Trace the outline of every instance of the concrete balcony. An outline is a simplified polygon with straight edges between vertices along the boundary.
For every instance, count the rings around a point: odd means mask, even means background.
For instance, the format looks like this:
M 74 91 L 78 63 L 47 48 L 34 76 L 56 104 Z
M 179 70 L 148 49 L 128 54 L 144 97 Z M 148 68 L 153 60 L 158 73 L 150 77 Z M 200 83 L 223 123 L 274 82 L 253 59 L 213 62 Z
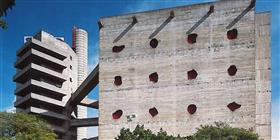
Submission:
M 63 61 L 49 55 L 42 52 L 38 51 L 34 49 L 30 49 L 30 50 L 26 52 L 23 56 L 18 59 L 17 62 L 15 62 L 14 66 L 19 69 L 22 69 L 31 63 L 35 63 L 38 64 L 42 63 L 47 64 L 51 66 L 56 69 L 61 70 L 62 70 L 68 67 L 67 66 Z
M 20 57 L 24 55 L 26 52 L 32 48 L 49 55 L 58 59 L 63 60 L 66 58 L 67 58 L 68 54 L 65 51 L 57 49 L 56 46 L 50 45 L 48 45 L 34 38 L 31 38 L 30 40 L 25 43 L 22 47 L 22 48 L 19 49 L 16 54 Z
M 65 115 L 57 113 L 47 110 L 31 106 L 31 107 L 26 108 L 23 112 L 28 113 L 32 113 L 41 115 L 45 117 L 49 117 L 63 120 L 67 120 L 67 117 Z
M 17 73 L 13 78 L 13 79 L 15 82 L 24 83 L 31 78 L 32 79 L 37 79 L 41 77 L 47 77 L 48 79 L 52 79 L 54 81 L 58 82 L 62 82 L 66 81 L 68 77 L 67 76 L 55 71 L 49 69 L 39 65 L 32 63 L 26 67 L 22 70 Z
M 41 105 L 46 106 L 50 108 L 58 108 L 63 109 L 65 105 L 65 102 L 62 102 L 45 96 L 39 95 L 35 93 L 31 93 L 33 92 L 30 93 L 22 98 L 17 100 L 14 104 L 14 106 L 18 108 L 18 107 L 21 108 L 26 108 L 32 105 Z
M 27 95 L 28 94 L 32 92 L 39 94 L 43 96 L 49 97 L 55 99 L 61 100 L 63 96 L 65 96 L 67 92 L 64 90 L 53 85 L 47 84 L 49 83 L 42 82 L 32 79 L 30 79 L 30 80 L 26 82 L 22 85 L 18 87 L 15 91 L 15 95 L 22 96 L 22 97 Z

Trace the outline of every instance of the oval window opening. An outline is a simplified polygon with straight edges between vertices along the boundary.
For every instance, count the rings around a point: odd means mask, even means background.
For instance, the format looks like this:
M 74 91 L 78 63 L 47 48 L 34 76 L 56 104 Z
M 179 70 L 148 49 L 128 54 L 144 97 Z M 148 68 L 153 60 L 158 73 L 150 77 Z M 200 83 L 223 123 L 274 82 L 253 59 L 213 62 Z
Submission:
M 187 42 L 190 44 L 192 44 L 196 43 L 197 37 L 198 35 L 195 33 L 191 34 L 189 34 L 187 38 Z
M 196 78 L 198 74 L 194 69 L 189 71 L 188 72 L 188 80 L 191 80 L 196 79 Z
M 121 76 L 115 76 L 114 84 L 117 86 L 120 86 L 122 84 L 122 80 Z
M 112 50 L 114 53 L 118 53 L 122 51 L 125 47 L 126 46 L 122 45 L 120 46 L 114 46 L 112 49 Z
M 149 80 L 154 83 L 157 83 L 158 81 L 158 76 L 157 72 L 155 72 L 149 75 Z
M 187 109 L 190 114 L 194 114 L 195 113 L 197 109 L 196 105 L 192 104 L 190 105 L 189 105 Z
M 237 70 L 236 66 L 235 65 L 231 65 L 228 69 L 229 70 L 227 70 L 229 75 L 232 76 L 234 76 L 236 74 Z
M 227 38 L 230 40 L 236 39 L 238 35 L 238 33 L 237 29 L 234 29 L 227 31 Z
M 158 110 L 154 107 L 152 108 L 151 109 L 150 107 L 149 112 L 152 117 L 154 117 L 158 114 Z
M 122 110 L 119 110 L 115 111 L 112 115 L 113 119 L 115 119 L 115 120 L 120 118 L 122 116 L 123 112 Z
M 153 38 L 150 42 L 150 46 L 153 48 L 156 48 L 158 45 L 158 40 L 154 38 L 154 40 Z

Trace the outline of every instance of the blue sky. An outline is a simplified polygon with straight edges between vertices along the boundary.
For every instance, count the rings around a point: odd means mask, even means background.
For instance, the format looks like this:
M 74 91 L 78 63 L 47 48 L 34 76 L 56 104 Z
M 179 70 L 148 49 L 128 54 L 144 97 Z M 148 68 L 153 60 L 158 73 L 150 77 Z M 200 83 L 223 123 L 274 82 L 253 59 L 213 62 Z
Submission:
M 164 8 L 185 5 L 204 2 L 212 1 L 214 0 L 181 0 L 177 1 L 173 0 L 155 0 L 151 1 L 123 0 L 115 1 L 117 0 L 80 0 L 51 0 L 47 1 L 43 0 L 16 0 L 16 5 L 8 14 L 5 18 L 9 24 L 8 30 L 0 30 L 0 111 L 12 109 L 14 98 L 13 92 L 15 88 L 15 83 L 12 82 L 12 77 L 15 73 L 13 65 L 16 59 L 15 51 L 23 45 L 23 36 L 29 35 L 33 35 L 37 32 L 42 29 L 56 36 L 60 36 L 65 37 L 66 43 L 71 44 L 71 30 L 74 25 L 88 31 L 89 35 L 89 68 L 92 69 L 98 62 L 98 29 L 97 22 L 100 17 L 107 16 L 118 15 L 126 13 L 136 12 Z M 280 35 L 279 27 L 280 19 L 280 2 L 277 0 L 257 0 L 256 7 L 257 12 L 269 11 L 272 13 L 271 30 L 272 81 L 272 116 L 273 138 L 278 140 L 280 139 L 279 124 L 279 114 L 280 110 L 279 106 L 280 98 L 280 62 L 280 51 L 279 47 Z M 95 88 L 90 95 L 90 98 L 98 98 L 97 94 L 98 88 Z M 90 128 L 89 130 L 91 137 L 97 134 L 96 128 Z M 97 111 L 93 110 L 89 110 L 89 116 L 96 116 Z

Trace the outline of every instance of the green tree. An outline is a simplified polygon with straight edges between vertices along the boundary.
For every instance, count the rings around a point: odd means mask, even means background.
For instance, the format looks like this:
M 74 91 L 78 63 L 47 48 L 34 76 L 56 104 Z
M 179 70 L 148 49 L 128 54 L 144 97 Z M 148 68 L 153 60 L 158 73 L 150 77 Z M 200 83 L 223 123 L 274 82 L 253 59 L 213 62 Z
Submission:
M 15 140 L 13 139 L 20 140 L 54 140 L 56 139 L 56 135 L 53 131 L 48 123 L 39 117 L 34 115 L 23 113 L 12 113 L 0 112 L 0 140 Z
M 257 134 L 249 130 L 244 129 L 240 128 L 233 128 L 228 125 L 224 123 L 218 122 L 217 122 L 213 125 L 205 125 L 198 128 L 196 133 L 190 136 L 185 137 L 175 136 L 168 135 L 166 132 L 161 129 L 158 133 L 154 134 L 151 130 L 147 129 L 146 130 L 142 124 L 142 126 L 138 125 L 136 127 L 133 131 L 130 131 L 130 129 L 124 129 L 126 128 L 121 129 L 120 134 L 114 139 L 117 140 L 260 140 Z
M 187 136 L 188 140 L 260 140 L 259 136 L 251 130 L 247 130 L 242 128 L 233 128 L 228 125 L 228 124 L 220 122 L 215 122 L 215 125 L 205 125 L 198 128 L 196 133 L 191 136 Z
M 121 129 L 120 134 L 114 139 L 117 140 L 185 140 L 187 139 L 179 136 L 175 137 L 167 134 L 166 132 L 161 129 L 157 134 L 152 133 L 152 131 L 144 128 L 144 125 L 140 126 L 141 125 L 137 125 L 135 129 L 132 131 L 129 130 L 131 129 L 124 129 L 126 128 Z
M 7 11 L 8 9 L 12 9 L 12 8 L 15 4 L 15 0 L 0 0 L 0 17 L 5 16 L 7 15 Z M 0 19 L 0 28 L 5 29 L 7 29 L 8 26 L 6 21 L 2 19 Z

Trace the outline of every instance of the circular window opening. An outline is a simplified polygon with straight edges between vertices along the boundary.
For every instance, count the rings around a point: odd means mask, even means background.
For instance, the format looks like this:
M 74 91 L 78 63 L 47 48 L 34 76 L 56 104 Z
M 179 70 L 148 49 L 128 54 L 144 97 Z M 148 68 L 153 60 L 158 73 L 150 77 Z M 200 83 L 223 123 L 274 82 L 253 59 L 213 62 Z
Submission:
M 112 50 L 114 53 L 118 53 L 122 51 L 125 47 L 126 46 L 122 45 L 120 46 L 114 46 L 112 49 Z
M 155 72 L 149 75 L 149 80 L 154 83 L 157 83 L 158 81 L 158 76 L 157 72 Z
M 187 109 L 190 114 L 194 114 L 195 113 L 197 109 L 196 105 L 192 104 L 190 105 L 189 105 Z
M 158 40 L 154 38 L 154 40 L 153 38 L 150 42 L 150 46 L 153 48 L 156 48 L 158 45 Z
M 115 76 L 114 84 L 117 86 L 120 86 L 122 83 L 122 77 L 120 76 Z
M 232 76 L 234 76 L 236 74 L 237 70 L 236 66 L 235 65 L 231 65 L 228 69 L 229 70 L 227 70 L 229 75 Z
M 119 110 L 115 111 L 112 115 L 113 119 L 115 119 L 115 120 L 120 118 L 122 116 L 123 112 L 122 110 Z
M 151 109 L 150 107 L 149 112 L 152 117 L 154 117 L 158 114 L 158 110 L 154 107 L 152 108 Z
M 193 68 L 192 70 L 188 71 L 188 80 L 191 80 L 196 79 L 196 78 L 198 74 Z
M 230 40 L 236 39 L 238 35 L 238 33 L 237 29 L 234 29 L 227 31 L 227 38 Z
M 196 43 L 196 40 L 198 35 L 195 33 L 191 34 L 189 34 L 187 38 L 187 42 L 190 44 L 192 44 Z
M 227 105 L 227 106 L 232 112 L 241 107 L 241 105 L 235 102 L 233 102 Z

